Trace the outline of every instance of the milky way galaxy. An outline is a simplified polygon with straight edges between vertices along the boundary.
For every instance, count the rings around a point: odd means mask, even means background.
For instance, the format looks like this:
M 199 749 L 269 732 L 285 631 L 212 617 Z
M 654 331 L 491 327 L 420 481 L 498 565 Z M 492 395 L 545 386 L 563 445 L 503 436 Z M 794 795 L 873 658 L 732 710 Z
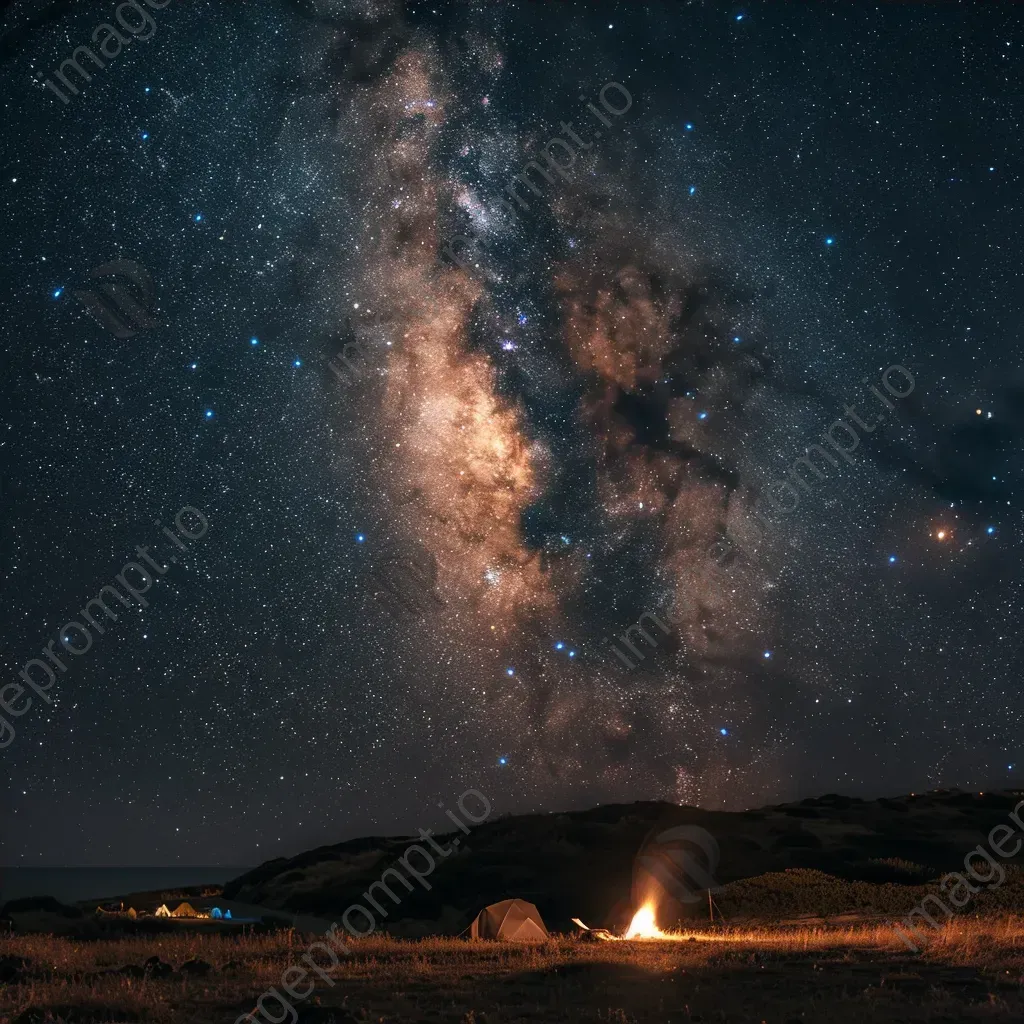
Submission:
M 210 0 L 159 9 L 156 27 L 65 105 L 35 84 L 108 15 L 94 6 L 26 1 L 0 33 L 0 81 L 14 140 L 0 160 L 10 360 L 0 483 L 9 525 L 1 581 L 10 682 L 173 513 L 189 504 L 210 520 L 201 549 L 159 579 L 148 607 L 127 612 L 17 725 L 0 796 L 0 852 L 8 863 L 248 863 L 347 837 L 436 826 L 453 794 L 479 788 L 501 814 L 657 798 L 731 809 L 834 791 L 871 795 L 936 787 L 1020 784 L 1018 459 L 1024 394 L 1019 368 L 1020 96 L 1014 61 L 1022 32 L 998 7 L 853 6 L 582 3 L 269 0 L 257 9 Z M 96 269 L 120 260 L 145 268 L 158 304 L 130 338 L 114 336 L 80 306 Z M 915 381 L 904 397 L 880 389 L 895 365 Z

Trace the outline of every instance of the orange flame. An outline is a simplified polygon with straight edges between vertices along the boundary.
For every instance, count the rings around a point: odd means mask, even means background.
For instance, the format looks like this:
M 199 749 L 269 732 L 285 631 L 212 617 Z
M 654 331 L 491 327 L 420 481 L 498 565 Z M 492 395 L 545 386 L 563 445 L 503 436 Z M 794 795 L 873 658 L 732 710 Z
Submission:
M 652 901 L 648 901 L 635 913 L 624 936 L 625 939 L 643 938 L 654 939 L 669 939 L 675 937 L 661 931 L 658 927 L 656 921 L 656 910 L 655 905 Z

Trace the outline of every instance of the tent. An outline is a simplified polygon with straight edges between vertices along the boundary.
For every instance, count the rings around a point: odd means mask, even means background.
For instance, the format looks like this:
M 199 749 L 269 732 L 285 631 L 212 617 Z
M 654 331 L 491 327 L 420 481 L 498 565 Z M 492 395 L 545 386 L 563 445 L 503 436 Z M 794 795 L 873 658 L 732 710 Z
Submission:
M 165 918 L 171 916 L 170 912 L 166 905 L 167 904 L 162 904 L 155 912 L 155 917 L 161 917 Z
M 187 902 L 183 902 L 169 914 L 171 917 L 180 918 L 194 918 L 199 916 L 196 910 Z
M 549 934 L 537 909 L 534 905 L 520 899 L 509 899 L 486 907 L 479 913 L 470 926 L 470 937 L 474 939 L 493 939 L 511 941 L 533 942 L 547 940 Z

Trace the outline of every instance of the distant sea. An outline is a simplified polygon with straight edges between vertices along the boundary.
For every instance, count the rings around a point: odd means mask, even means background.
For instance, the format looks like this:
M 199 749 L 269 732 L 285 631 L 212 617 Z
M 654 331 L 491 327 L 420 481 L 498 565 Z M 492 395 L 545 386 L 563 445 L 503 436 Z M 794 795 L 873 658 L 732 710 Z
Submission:
M 36 868 L 32 867 L 0 868 L 0 906 L 9 899 L 46 895 L 65 903 L 123 895 L 129 893 L 210 884 L 222 884 L 246 872 L 250 868 L 237 866 L 197 867 L 164 867 L 56 868 Z

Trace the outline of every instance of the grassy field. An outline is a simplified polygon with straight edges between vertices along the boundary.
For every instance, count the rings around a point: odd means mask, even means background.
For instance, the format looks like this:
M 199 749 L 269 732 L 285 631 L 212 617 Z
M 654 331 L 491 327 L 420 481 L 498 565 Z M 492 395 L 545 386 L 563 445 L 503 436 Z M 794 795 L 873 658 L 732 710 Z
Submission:
M 805 924 L 691 933 L 694 940 L 589 943 L 563 937 L 535 946 L 443 939 L 400 941 L 382 937 L 351 941 L 352 955 L 333 971 L 334 985 L 324 982 L 290 1014 L 271 1001 L 265 1019 L 313 1024 L 452 1022 L 459 1024 L 517 1024 L 521 1022 L 734 1022 L 861 1024 L 867 1022 L 1019 1022 L 1024 1019 L 1024 918 L 978 919 L 955 919 L 918 954 L 910 954 L 886 925 L 815 926 Z M 17 1024 L 57 1021 L 78 1024 L 130 1021 L 232 1024 L 303 955 L 311 938 L 285 932 L 243 937 L 195 933 L 90 941 L 35 935 L 0 939 L 0 1020 Z M 142 976 L 141 965 L 154 955 L 174 969 L 166 977 Z M 197 959 L 211 967 L 185 970 L 181 966 Z

